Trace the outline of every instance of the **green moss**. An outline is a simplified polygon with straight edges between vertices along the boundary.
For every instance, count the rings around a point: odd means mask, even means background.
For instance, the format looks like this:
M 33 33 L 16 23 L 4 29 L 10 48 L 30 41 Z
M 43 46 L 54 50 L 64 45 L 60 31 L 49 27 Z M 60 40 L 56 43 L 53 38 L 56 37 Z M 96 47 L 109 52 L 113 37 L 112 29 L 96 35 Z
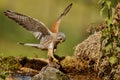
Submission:
M 0 76 L 2 79 L 6 79 L 4 78 L 6 77 L 11 74 L 8 74 L 13 71 L 14 71 L 18 70 L 21 66 L 17 58 L 13 57 L 14 56 L 10 56 L 8 57 L 0 57 Z
M 70 56 L 66 56 L 65 59 L 60 62 L 60 63 L 65 70 L 66 68 L 67 73 L 68 72 L 74 69 L 75 67 L 76 62 L 75 61 L 76 59 L 75 58 Z

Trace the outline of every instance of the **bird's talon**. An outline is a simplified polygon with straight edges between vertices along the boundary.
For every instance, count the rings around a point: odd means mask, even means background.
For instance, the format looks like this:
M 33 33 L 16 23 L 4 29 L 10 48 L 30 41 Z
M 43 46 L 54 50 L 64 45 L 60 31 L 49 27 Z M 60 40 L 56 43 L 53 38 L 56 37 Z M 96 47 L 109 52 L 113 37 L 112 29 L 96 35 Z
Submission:
M 60 62 L 55 58 L 53 58 L 53 62 L 58 63 Z

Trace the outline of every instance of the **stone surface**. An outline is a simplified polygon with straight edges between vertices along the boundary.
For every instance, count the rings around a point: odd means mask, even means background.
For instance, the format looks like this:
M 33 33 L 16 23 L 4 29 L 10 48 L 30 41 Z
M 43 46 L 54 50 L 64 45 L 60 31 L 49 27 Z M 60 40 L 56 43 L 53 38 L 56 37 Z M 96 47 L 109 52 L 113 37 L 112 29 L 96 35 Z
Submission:
M 33 80 L 69 80 L 69 76 L 68 78 L 64 73 L 57 69 L 52 67 L 43 67 L 39 74 L 35 75 L 32 79 Z

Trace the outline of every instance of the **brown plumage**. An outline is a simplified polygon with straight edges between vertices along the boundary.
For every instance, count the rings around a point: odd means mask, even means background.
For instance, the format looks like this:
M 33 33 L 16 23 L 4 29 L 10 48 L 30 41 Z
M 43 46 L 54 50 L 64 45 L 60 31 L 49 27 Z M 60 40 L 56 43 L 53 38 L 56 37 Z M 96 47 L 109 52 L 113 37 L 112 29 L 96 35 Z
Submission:
M 64 33 L 60 32 L 59 31 L 59 25 L 63 16 L 64 16 L 68 13 L 72 6 L 72 2 L 71 4 L 67 6 L 63 12 L 58 18 L 53 25 L 50 31 L 46 26 L 45 25 L 45 24 L 39 21 L 38 20 L 25 15 L 18 13 L 8 10 L 5 12 L 3 13 L 9 18 L 15 21 L 24 28 L 29 31 L 32 32 L 35 37 L 40 40 L 40 44 L 23 43 L 20 43 L 23 45 L 30 46 L 38 48 L 42 50 L 48 50 L 48 56 L 51 61 L 51 58 L 55 59 L 53 55 L 54 52 L 57 47 L 58 43 L 64 42 L 66 38 L 65 37 Z
M 30 17 L 22 14 L 18 13 L 8 10 L 5 12 L 4 12 L 6 16 L 7 16 L 11 19 L 15 21 L 20 25 L 24 27 L 26 29 L 33 32 L 41 32 L 43 36 L 44 35 L 50 35 L 50 31 L 49 30 L 44 24 L 44 23 L 41 22 L 36 19 Z

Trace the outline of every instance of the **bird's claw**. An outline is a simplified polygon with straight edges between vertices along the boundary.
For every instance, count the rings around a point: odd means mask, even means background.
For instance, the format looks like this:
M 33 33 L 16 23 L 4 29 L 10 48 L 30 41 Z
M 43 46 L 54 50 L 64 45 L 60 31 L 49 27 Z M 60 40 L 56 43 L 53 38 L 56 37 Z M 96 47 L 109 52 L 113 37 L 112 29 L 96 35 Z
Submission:
M 58 63 L 60 62 L 54 57 L 53 58 L 53 62 Z
M 50 64 L 51 63 L 55 63 L 59 64 L 59 60 L 58 60 L 53 56 L 49 57 Z
M 51 57 L 52 59 L 49 63 L 48 65 L 55 68 L 60 68 L 60 64 L 58 60 L 54 57 Z

